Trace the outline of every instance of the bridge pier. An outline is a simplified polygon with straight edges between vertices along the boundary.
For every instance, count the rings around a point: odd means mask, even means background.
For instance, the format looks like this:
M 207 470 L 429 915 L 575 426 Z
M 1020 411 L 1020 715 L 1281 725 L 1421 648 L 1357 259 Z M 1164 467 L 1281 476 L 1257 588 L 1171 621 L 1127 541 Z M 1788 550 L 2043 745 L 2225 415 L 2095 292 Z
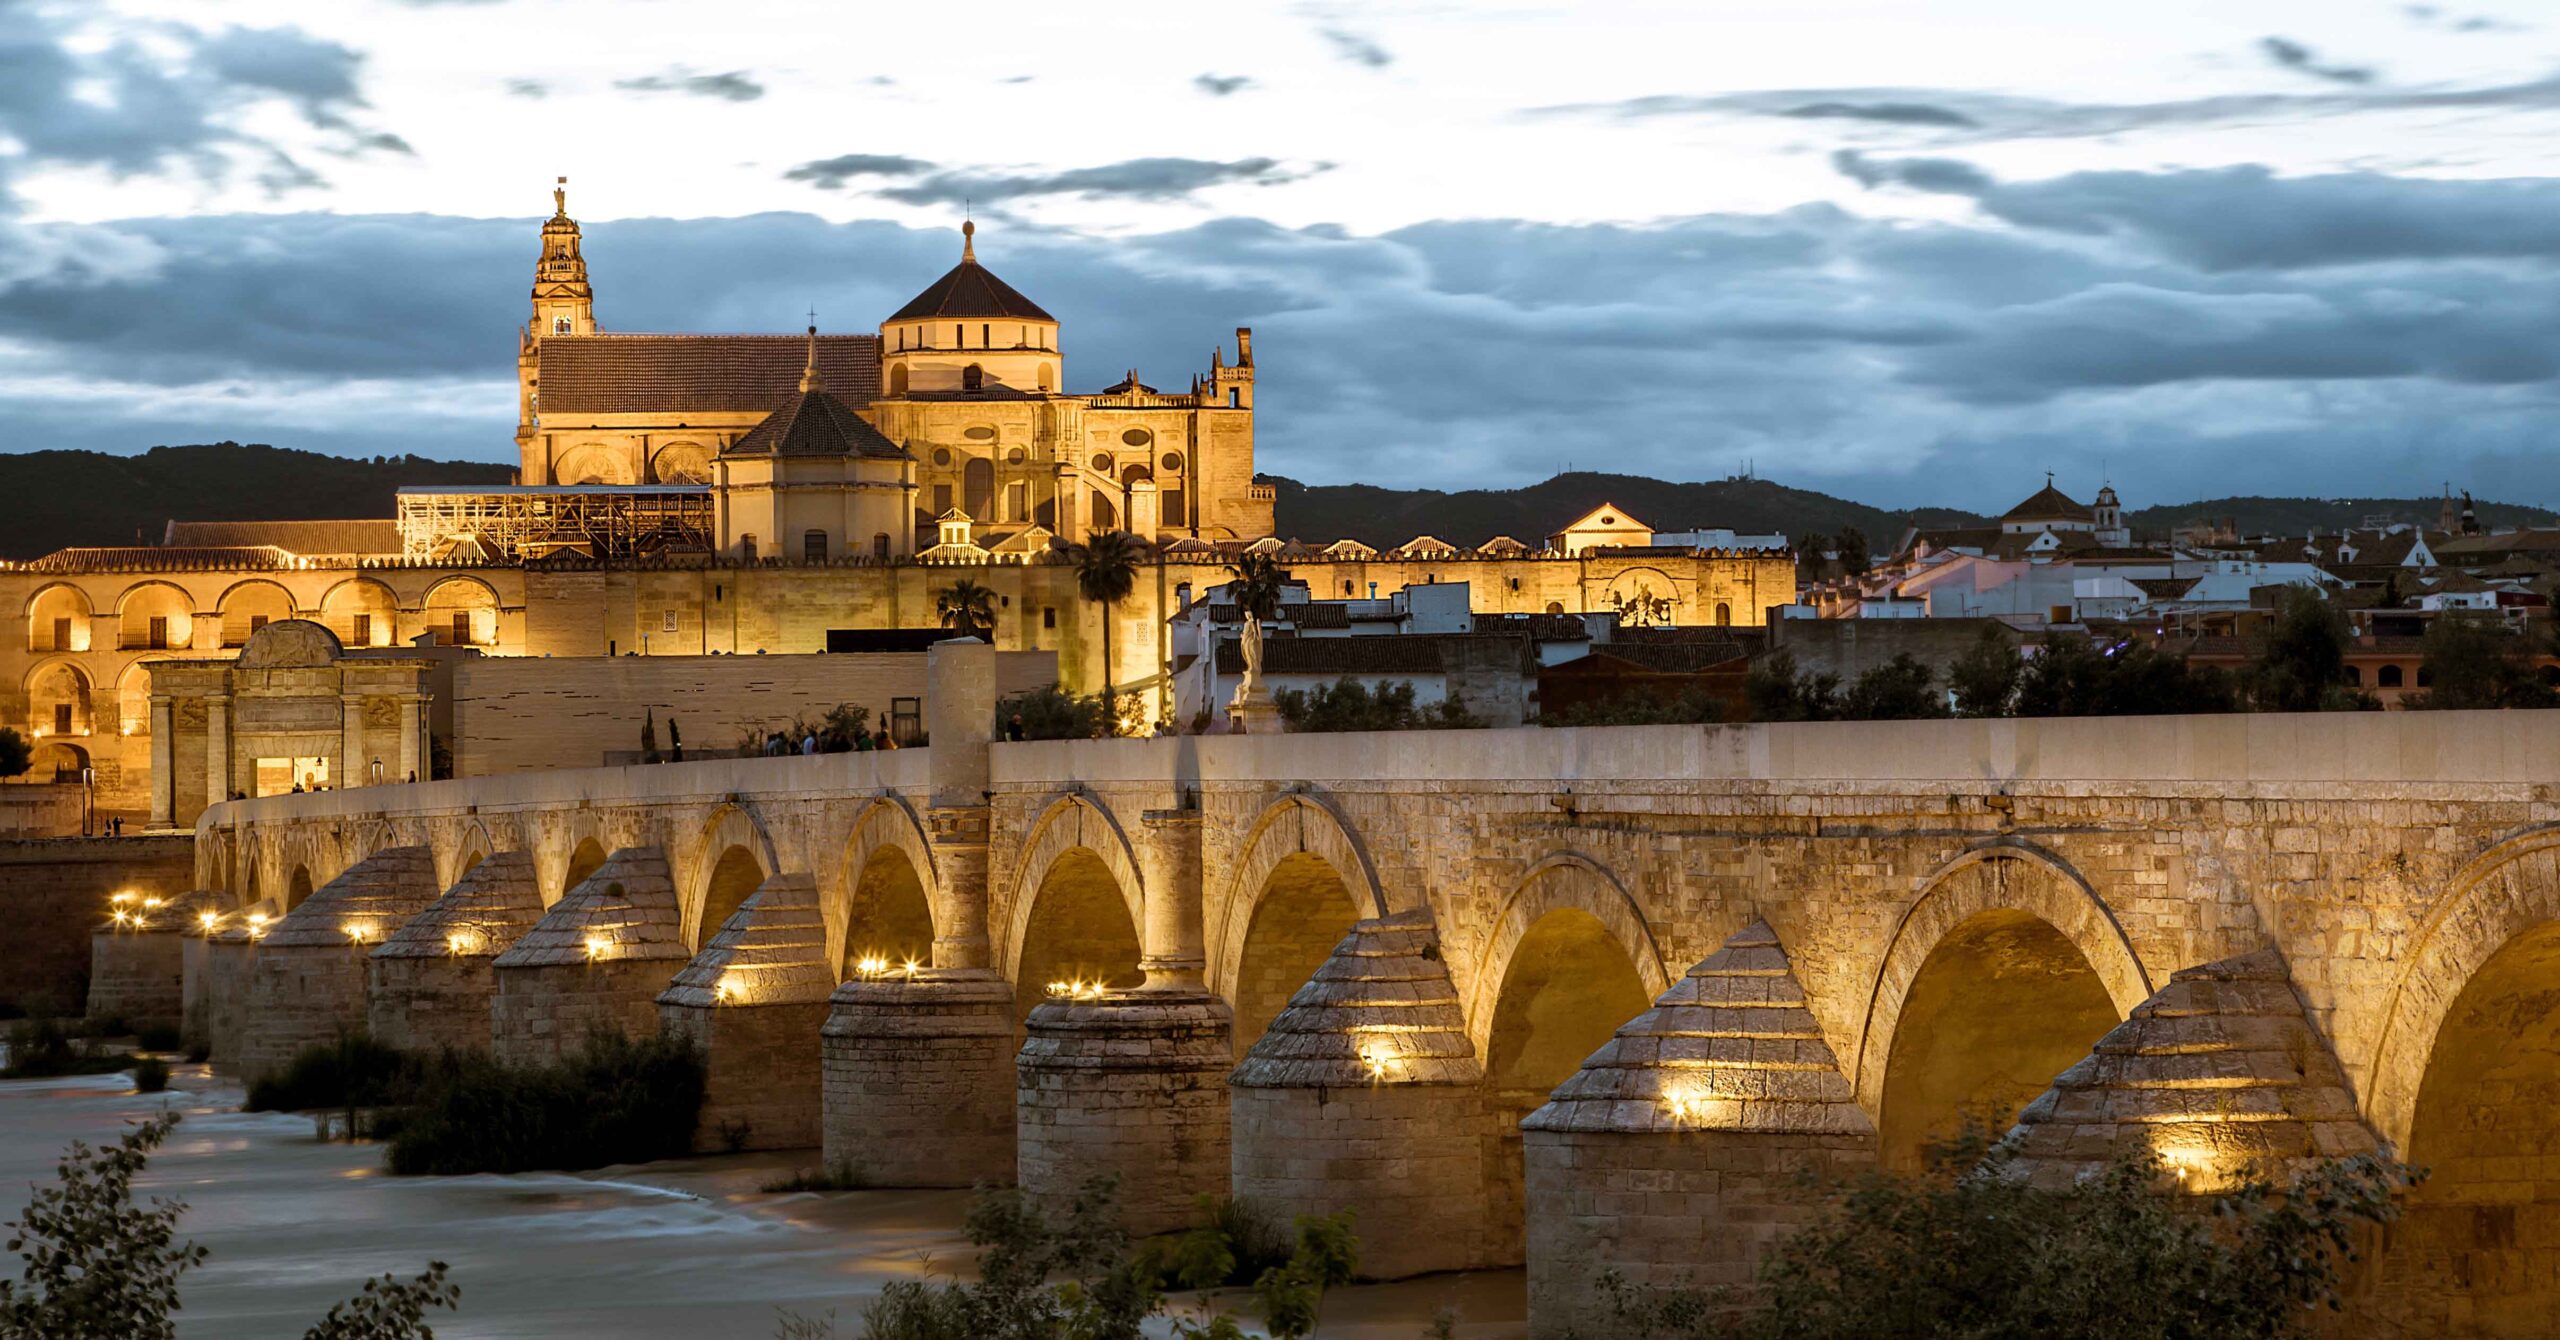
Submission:
M 190 941 L 186 947 L 187 1010 L 182 1027 L 188 1037 L 201 1035 L 210 1048 L 208 1059 L 217 1070 L 237 1072 L 248 997 L 258 943 L 246 924 L 237 920 L 212 933 Z
M 1256 1042 L 1230 1077 L 1233 1119 L 1232 1192 L 1269 1208 L 1280 1221 L 1350 1209 L 1363 1244 L 1359 1267 L 1364 1277 L 1386 1279 L 1486 1265 L 1482 1074 L 1427 910 L 1359 922 Z
M 1607 1329 L 1598 1277 L 1613 1267 L 1635 1288 L 1749 1286 L 1769 1248 L 1820 1213 L 1820 1201 L 1803 1193 L 1799 1173 L 1843 1178 L 1875 1165 L 1878 1138 L 1811 1014 L 1783 949 L 1765 924 L 1757 923 L 1734 936 L 1616 1034 L 1525 1121 L 1529 1318 L 1533 1337 Z
M 667 1033 L 693 1041 L 706 1063 L 706 1089 L 693 1143 L 697 1151 L 810 1148 L 821 1144 L 820 1032 L 835 979 L 826 959 L 826 931 L 813 879 L 804 873 L 769 876 L 656 1000 L 661 1024 Z
M 439 897 L 431 852 L 424 846 L 387 848 L 362 860 L 315 891 L 270 928 L 256 946 L 239 1057 L 241 1076 L 251 1082 L 282 1070 L 305 1047 L 333 1042 L 340 1034 L 367 1024 L 366 963 L 370 950 Z
M 671 976 L 692 956 L 681 938 L 681 913 L 664 853 L 653 846 L 620 849 L 492 963 L 497 992 L 492 1008 L 492 1051 L 500 1061 L 549 1064 L 579 1051 L 590 1034 L 605 1033 L 637 1038 L 653 1035 L 660 1027 L 656 1001 Z
M 540 895 L 530 853 L 515 851 L 492 854 L 478 862 L 426 910 L 404 923 L 367 960 L 369 1031 L 375 1040 L 397 1048 L 427 1052 L 442 1050 L 486 1051 L 491 1045 L 492 1003 L 497 990 L 493 961 L 542 918 Z
M 1014 993 L 993 970 L 937 968 L 850 979 L 835 988 L 820 1042 L 823 1073 L 823 1158 L 828 1167 L 855 1167 L 869 1185 L 904 1187 L 962 1187 L 1013 1182 L 1016 1150 Z
M 171 898 L 129 902 L 117 909 L 123 920 L 111 919 L 92 932 L 90 985 L 84 1013 L 90 1018 L 123 1017 L 134 1021 L 181 1020 L 185 1009 L 185 943 L 191 933 L 201 934 L 200 912 L 220 912 L 226 900 L 211 891 L 196 890 Z
M 1143 1236 L 1187 1227 L 1197 1220 L 1196 1197 L 1226 1193 L 1231 1171 L 1229 1103 L 1225 1077 L 1232 1064 L 1232 1012 L 1224 1001 L 1206 991 L 1140 990 L 1047 1001 L 1032 1010 L 1017 1067 L 1018 1181 L 1026 1194 L 1051 1207 L 1063 1207 L 1089 1177 L 1117 1175 L 1122 1218 L 1130 1234 Z

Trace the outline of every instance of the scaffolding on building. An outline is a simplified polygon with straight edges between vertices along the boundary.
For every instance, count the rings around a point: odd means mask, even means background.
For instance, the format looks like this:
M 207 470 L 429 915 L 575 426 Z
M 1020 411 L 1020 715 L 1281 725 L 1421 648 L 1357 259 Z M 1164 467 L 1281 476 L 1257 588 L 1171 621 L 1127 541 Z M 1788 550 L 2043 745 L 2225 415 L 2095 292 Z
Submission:
M 403 556 L 414 561 L 519 563 L 565 553 L 600 559 L 625 559 L 671 553 L 706 551 L 713 547 L 713 497 L 708 485 L 578 485 L 570 486 L 404 486 L 397 491 L 398 520 Z

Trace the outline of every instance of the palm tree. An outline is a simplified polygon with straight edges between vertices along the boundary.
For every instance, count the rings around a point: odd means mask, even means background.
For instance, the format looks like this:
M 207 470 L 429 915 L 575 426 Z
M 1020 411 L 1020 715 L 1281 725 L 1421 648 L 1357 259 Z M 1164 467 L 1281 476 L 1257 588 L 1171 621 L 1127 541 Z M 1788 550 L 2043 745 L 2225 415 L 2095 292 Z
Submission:
M 991 641 L 995 623 L 995 594 L 989 589 L 968 578 L 962 578 L 937 596 L 937 612 L 942 626 L 960 637 L 980 637 Z
M 1289 574 L 1269 554 L 1249 553 L 1227 569 L 1236 579 L 1229 584 L 1230 595 L 1245 612 L 1265 621 L 1276 617 L 1282 594 L 1289 581 Z
M 1143 543 L 1130 533 L 1115 531 L 1098 535 L 1090 541 L 1069 546 L 1066 553 L 1082 597 L 1103 606 L 1103 693 L 1106 721 L 1118 721 L 1113 707 L 1112 656 L 1112 605 L 1131 594 L 1144 550 Z

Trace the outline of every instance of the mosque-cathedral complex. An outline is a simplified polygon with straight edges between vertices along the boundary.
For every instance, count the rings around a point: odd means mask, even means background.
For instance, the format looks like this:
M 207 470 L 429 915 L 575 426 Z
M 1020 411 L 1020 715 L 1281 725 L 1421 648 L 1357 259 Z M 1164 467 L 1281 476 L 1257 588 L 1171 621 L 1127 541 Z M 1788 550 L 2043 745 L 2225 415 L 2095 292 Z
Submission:
M 960 261 L 867 334 L 667 334 L 606 331 L 564 188 L 542 230 L 528 319 L 518 341 L 520 470 L 515 486 L 403 489 L 396 518 L 322 522 L 172 522 L 161 546 L 75 548 L 0 568 L 0 607 L 20 610 L 24 635 L 0 639 L 0 722 L 37 735 L 39 772 L 92 777 L 98 807 L 185 820 L 205 803 L 275 788 L 233 741 L 263 706 L 214 681 L 201 697 L 155 696 L 148 664 L 176 659 L 236 660 L 257 628 L 291 618 L 323 623 L 353 656 L 611 657 L 813 653 L 865 645 L 863 633 L 937 628 L 936 595 L 966 577 L 995 592 L 998 650 L 1054 652 L 1065 685 L 1090 692 L 1109 682 L 1139 695 L 1151 719 L 1172 715 L 1170 618 L 1248 550 L 1274 553 L 1316 598 L 1381 597 L 1418 585 L 1465 582 L 1476 615 L 1582 614 L 1643 602 L 1657 620 L 1755 625 L 1795 591 L 1787 554 L 1666 544 L 1423 537 L 1386 551 L 1356 541 L 1275 536 L 1273 488 L 1255 482 L 1256 349 L 1249 329 L 1175 390 L 1146 385 L 1133 370 L 1097 392 L 1071 393 L 1061 321 L 980 263 L 974 226 L 964 226 Z M 343 756 L 385 758 L 386 781 L 427 774 L 445 719 L 417 689 L 356 691 L 372 671 L 337 682 L 345 720 L 272 722 L 273 735 Z M 1111 530 L 1132 532 L 1151 546 L 1135 590 L 1105 613 L 1079 596 L 1063 547 Z M 153 796 L 154 733 L 177 733 L 160 744 L 161 794 Z

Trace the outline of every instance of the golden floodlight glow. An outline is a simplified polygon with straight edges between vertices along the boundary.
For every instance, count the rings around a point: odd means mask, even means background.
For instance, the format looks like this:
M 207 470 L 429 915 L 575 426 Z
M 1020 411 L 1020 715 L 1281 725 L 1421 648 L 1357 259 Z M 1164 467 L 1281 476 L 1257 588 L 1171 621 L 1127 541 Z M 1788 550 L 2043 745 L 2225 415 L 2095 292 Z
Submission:
M 261 911 L 248 914 L 247 921 L 248 934 L 253 938 L 262 937 L 268 928 L 269 916 Z
M 907 977 L 913 977 L 920 970 L 922 965 L 917 959 L 911 957 L 904 960 L 901 965 L 901 970 Z
M 890 965 L 886 957 L 878 954 L 865 954 L 858 959 L 855 966 L 856 973 L 865 978 L 876 978 L 884 976 L 888 973 Z
M 1363 1042 L 1359 1049 L 1359 1055 L 1362 1063 L 1372 1081 L 1383 1081 L 1391 1077 L 1397 1068 L 1400 1058 L 1392 1047 L 1380 1039 L 1373 1038 Z
M 447 945 L 449 954 L 457 956 L 471 954 L 480 947 L 480 937 L 476 932 L 466 929 L 453 931 L 447 937 Z
M 715 1000 L 719 1003 L 726 1004 L 736 1003 L 744 998 L 743 986 L 733 973 L 725 973 L 716 983 L 714 989 Z
M 1053 981 L 1047 984 L 1046 993 L 1052 997 L 1085 1001 L 1100 999 L 1105 987 L 1099 982 L 1078 978 Z
M 111 903 L 120 904 L 132 901 L 138 896 L 130 890 L 117 892 L 110 899 Z
M 145 897 L 142 905 L 147 909 L 156 909 L 163 905 L 164 900 L 157 897 Z
M 353 944 L 366 944 L 378 934 L 378 928 L 374 923 L 367 921 L 352 921 L 345 924 L 342 929 Z
M 1661 1100 L 1665 1109 L 1677 1124 L 1686 1127 L 1706 1125 L 1713 1119 L 1724 1115 L 1731 1101 L 1716 1096 L 1703 1085 L 1693 1082 L 1676 1082 L 1665 1087 Z
M 586 956 L 592 961 L 604 957 L 610 948 L 612 943 L 604 936 L 599 934 L 590 934 L 584 938 L 583 945 Z
M 111 918 L 116 925 L 130 925 L 134 920 L 134 915 L 125 909 L 117 908 L 111 914 Z
M 204 931 L 209 933 L 217 929 L 221 920 L 221 914 L 214 911 L 204 911 L 199 914 L 199 924 Z

